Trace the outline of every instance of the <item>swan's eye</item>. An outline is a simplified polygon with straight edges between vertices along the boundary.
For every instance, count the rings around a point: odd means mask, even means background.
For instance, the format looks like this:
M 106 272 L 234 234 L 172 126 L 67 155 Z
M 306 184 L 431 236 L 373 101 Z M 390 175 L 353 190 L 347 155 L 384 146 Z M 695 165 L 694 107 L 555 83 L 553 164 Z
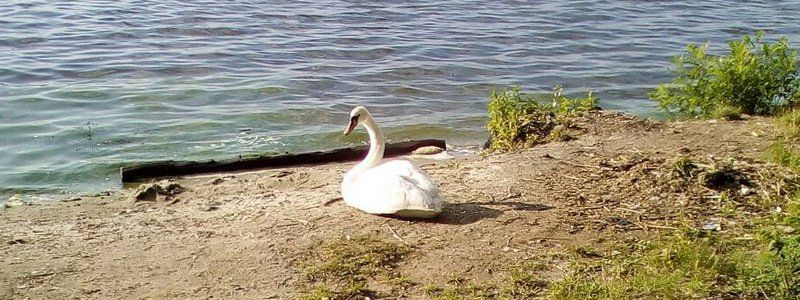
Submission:
M 357 114 L 351 117 L 351 122 L 357 122 L 360 116 L 360 115 Z

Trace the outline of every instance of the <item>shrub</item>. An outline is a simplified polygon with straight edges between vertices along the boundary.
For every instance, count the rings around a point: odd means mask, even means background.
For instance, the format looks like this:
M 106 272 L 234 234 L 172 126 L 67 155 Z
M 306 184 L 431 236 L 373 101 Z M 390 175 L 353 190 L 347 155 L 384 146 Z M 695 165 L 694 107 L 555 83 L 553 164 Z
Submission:
M 800 79 L 798 75 L 797 58 L 798 50 L 790 49 L 786 36 L 773 43 L 763 41 L 763 32 L 759 31 L 754 37 L 748 36 L 729 42 L 730 55 L 718 56 L 707 53 L 708 44 L 699 45 L 690 44 L 684 54 L 674 59 L 675 68 L 670 71 L 676 75 L 671 83 L 659 85 L 649 96 L 659 102 L 659 107 L 666 112 L 696 117 L 734 117 L 740 113 L 755 115 L 770 115 L 778 113 L 789 107 L 796 107 L 800 101 Z
M 550 136 L 551 132 L 556 132 L 555 140 L 569 140 L 569 134 L 562 129 L 556 129 L 565 119 L 579 112 L 597 109 L 597 100 L 590 90 L 584 98 L 570 98 L 564 95 L 562 86 L 556 86 L 548 104 L 538 101 L 534 95 L 520 93 L 519 87 L 498 91 L 492 91 L 488 105 L 488 111 L 489 119 L 487 125 L 492 137 L 488 147 L 493 150 L 509 150 L 542 142 Z

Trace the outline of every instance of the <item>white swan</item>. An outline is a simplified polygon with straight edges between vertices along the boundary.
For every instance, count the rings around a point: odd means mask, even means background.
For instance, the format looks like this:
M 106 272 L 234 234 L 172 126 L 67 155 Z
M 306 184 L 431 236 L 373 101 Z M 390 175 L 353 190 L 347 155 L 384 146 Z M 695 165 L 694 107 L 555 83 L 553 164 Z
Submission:
M 391 215 L 415 218 L 432 218 L 441 212 L 443 203 L 436 183 L 411 162 L 406 160 L 394 160 L 382 162 L 385 145 L 384 136 L 380 128 L 366 108 L 360 106 L 353 109 L 350 114 L 350 122 L 343 134 L 348 135 L 358 124 L 364 125 L 369 135 L 370 145 L 368 156 L 344 175 L 341 187 L 342 195 L 346 204 L 370 214 Z

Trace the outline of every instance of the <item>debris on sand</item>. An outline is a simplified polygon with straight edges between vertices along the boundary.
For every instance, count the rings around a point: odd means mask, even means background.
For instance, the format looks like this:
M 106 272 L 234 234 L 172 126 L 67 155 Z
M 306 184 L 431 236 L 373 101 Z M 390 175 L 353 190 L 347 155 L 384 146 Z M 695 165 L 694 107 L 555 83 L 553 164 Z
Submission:
M 701 228 L 702 230 L 709 231 L 719 231 L 722 229 L 719 220 L 710 220 L 702 225 Z
M 411 153 L 414 155 L 431 155 L 440 153 L 444 151 L 442 148 L 434 146 L 426 146 L 418 148 Z
M 746 176 L 740 170 L 735 168 L 730 164 L 725 164 L 701 175 L 701 181 L 705 187 L 717 190 L 722 190 L 737 187 L 741 185 L 745 185 L 749 182 Z
M 178 194 L 179 194 L 185 191 L 184 187 L 177 183 L 166 180 L 160 182 L 144 184 L 139 187 L 133 195 L 134 202 L 139 202 L 143 201 L 154 202 L 162 198 L 162 200 L 167 200 Z
M 19 206 L 23 206 L 27 204 L 28 203 L 24 202 L 19 194 L 15 194 L 7 199 L 4 205 L 6 209 L 7 208 L 15 207 Z

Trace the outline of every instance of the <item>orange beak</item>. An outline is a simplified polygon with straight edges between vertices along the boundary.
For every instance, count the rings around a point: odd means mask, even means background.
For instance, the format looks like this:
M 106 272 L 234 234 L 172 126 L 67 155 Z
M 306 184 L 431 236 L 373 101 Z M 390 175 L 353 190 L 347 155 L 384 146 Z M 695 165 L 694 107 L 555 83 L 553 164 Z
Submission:
M 345 129 L 344 134 L 345 135 L 347 135 L 352 132 L 354 128 L 358 125 L 358 116 L 355 116 L 350 119 L 350 120 L 347 128 Z

